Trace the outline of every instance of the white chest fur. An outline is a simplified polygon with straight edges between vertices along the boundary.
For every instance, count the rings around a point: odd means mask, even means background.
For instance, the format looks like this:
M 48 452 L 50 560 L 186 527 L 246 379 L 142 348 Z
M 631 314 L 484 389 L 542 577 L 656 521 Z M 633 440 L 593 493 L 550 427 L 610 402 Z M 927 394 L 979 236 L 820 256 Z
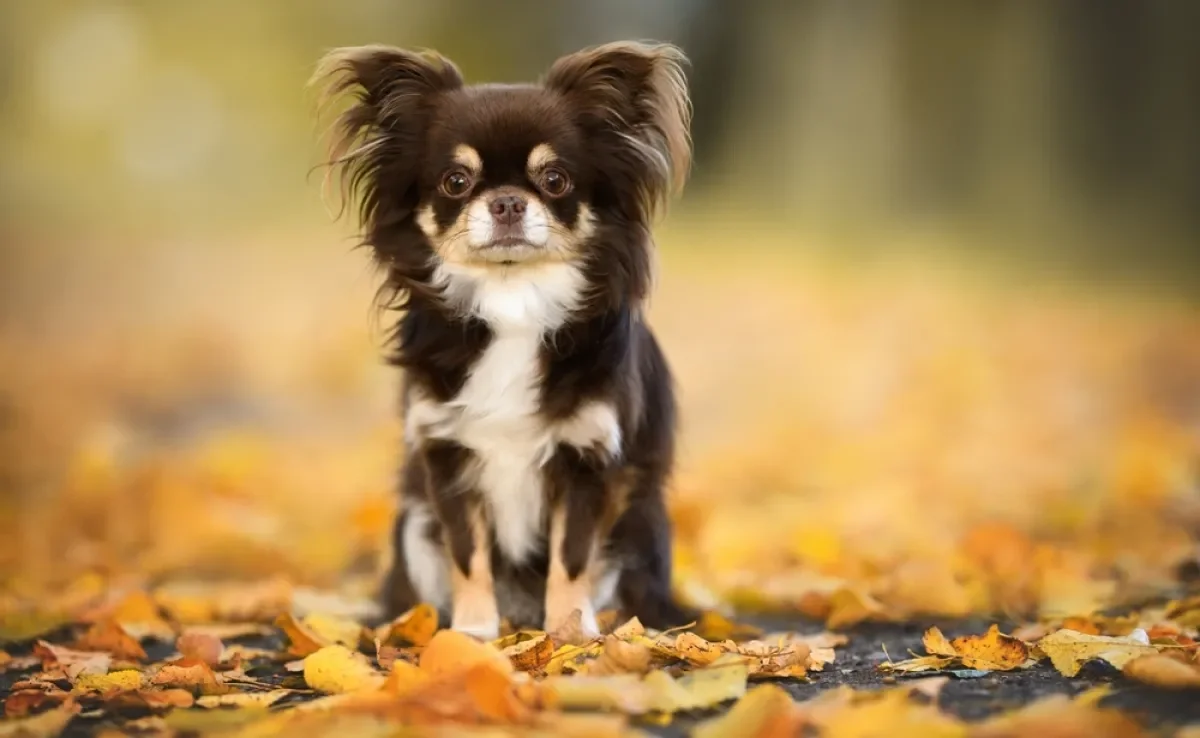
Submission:
M 458 309 L 471 312 L 488 323 L 494 337 L 470 371 L 461 391 L 450 401 L 440 404 L 418 394 L 411 398 L 405 426 L 409 439 L 419 443 L 424 437 L 453 440 L 474 452 L 476 464 L 467 472 L 484 502 L 499 546 L 512 561 L 522 563 L 539 544 L 546 531 L 544 468 L 558 442 L 585 445 L 599 442 L 615 453 L 621 442 L 616 415 L 607 404 L 590 403 L 565 422 L 549 423 L 538 413 L 542 369 L 541 348 L 549 333 L 563 324 L 580 299 L 584 281 L 578 270 L 568 264 L 553 264 L 503 275 L 491 270 L 442 267 L 439 271 L 447 299 Z

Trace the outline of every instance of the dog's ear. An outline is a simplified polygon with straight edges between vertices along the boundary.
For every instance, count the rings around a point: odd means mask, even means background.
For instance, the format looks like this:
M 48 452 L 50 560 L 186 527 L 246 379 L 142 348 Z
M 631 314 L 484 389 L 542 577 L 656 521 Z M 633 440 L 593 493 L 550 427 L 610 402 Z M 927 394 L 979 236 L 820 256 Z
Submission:
M 418 154 L 423 150 L 428 121 L 437 95 L 463 86 L 462 75 L 452 62 L 433 52 L 405 50 L 386 46 L 370 45 L 337 49 L 325 54 L 309 83 L 320 90 L 320 106 L 324 108 L 350 92 L 354 92 L 354 101 L 334 122 L 329 148 L 330 173 L 340 172 L 343 197 L 363 194 L 361 215 L 365 224 L 378 215 L 380 190 L 385 189 L 392 204 L 407 202 L 415 192 Z
M 682 188 L 690 169 L 691 157 L 690 125 L 691 107 L 683 65 L 687 62 L 684 53 L 674 45 L 636 42 L 616 42 L 587 49 L 561 58 L 553 64 L 543 82 L 545 87 L 563 94 L 589 132 L 608 144 L 617 156 L 632 157 L 644 175 L 642 185 L 649 206 L 663 203 L 672 192 Z

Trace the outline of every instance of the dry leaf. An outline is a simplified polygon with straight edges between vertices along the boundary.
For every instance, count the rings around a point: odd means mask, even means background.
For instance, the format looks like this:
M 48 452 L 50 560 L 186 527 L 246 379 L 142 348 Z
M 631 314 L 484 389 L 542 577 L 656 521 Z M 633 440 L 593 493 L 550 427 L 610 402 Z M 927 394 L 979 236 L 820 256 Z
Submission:
M 403 696 L 413 692 L 425 686 L 431 679 L 429 674 L 416 665 L 403 661 L 395 661 L 382 689 L 397 696 Z
M 651 651 L 641 643 L 625 641 L 611 634 L 604 638 L 602 650 L 598 658 L 587 667 L 587 674 L 598 676 L 625 673 L 644 674 L 650 670 L 651 660 Z
M 822 738 L 866 738 L 882 734 L 892 738 L 965 738 L 968 734 L 967 727 L 956 719 L 942 714 L 932 706 L 919 704 L 909 699 L 909 690 L 895 689 L 871 695 L 864 695 L 841 708 L 817 714 L 807 714 L 810 719 L 815 718 Z
M 1200 689 L 1200 668 L 1192 663 L 1187 663 L 1163 654 L 1155 654 L 1137 657 L 1125 664 L 1122 670 L 1127 677 L 1150 685 L 1167 689 Z
M 971 669 L 990 670 L 1011 670 L 1022 666 L 1029 657 L 1029 649 L 1025 643 L 1013 637 L 1001 634 L 998 627 L 993 624 L 984 636 L 966 636 L 953 639 L 950 644 L 959 656 L 964 666 Z
M 49 738 L 60 735 L 65 729 L 75 715 L 80 712 L 80 707 L 72 700 L 68 699 L 56 708 L 31 717 L 0 721 L 0 738 Z
M 679 656 L 694 664 L 702 666 L 708 665 L 720 658 L 725 651 L 718 646 L 709 642 L 690 632 L 679 633 L 676 638 L 674 647 Z
M 1068 677 L 1076 676 L 1085 662 L 1101 658 L 1120 670 L 1127 663 L 1140 656 L 1152 655 L 1158 652 L 1157 648 L 1149 644 L 1144 632 L 1135 631 L 1132 636 L 1118 637 L 1095 636 L 1064 629 L 1042 638 L 1036 645 L 1037 649 L 1048 657 L 1059 672 Z
M 644 636 L 646 632 L 644 627 L 638 618 L 634 617 L 629 620 L 625 623 L 613 630 L 612 635 L 617 638 L 625 640 L 640 636 Z
M 923 635 L 922 642 L 928 654 L 933 655 L 955 657 L 959 655 L 956 649 L 937 627 L 931 627 Z
M 735 623 L 719 613 L 709 610 L 702 613 L 693 631 L 702 638 L 711 642 L 718 642 L 728 640 L 737 641 L 762 637 L 762 630 L 754 626 Z
M 139 689 L 140 690 L 118 692 L 106 700 L 106 706 L 113 710 L 125 710 L 148 711 L 154 714 L 161 714 L 176 708 L 184 708 L 191 707 L 195 701 L 192 693 L 183 689 L 165 689 L 161 690 Z
M 225 649 L 221 639 L 209 633 L 191 630 L 187 630 L 176 640 L 176 648 L 183 657 L 199 660 L 214 668 L 221 662 Z
M 184 657 L 172 662 L 165 663 L 150 680 L 153 685 L 163 687 L 183 688 L 194 694 L 207 695 L 220 695 L 232 690 L 209 665 L 198 659 Z
M 1038 701 L 1019 710 L 993 717 L 976 726 L 972 733 L 972 738 L 1022 738 L 1029 736 L 1052 738 L 1136 738 L 1145 735 L 1138 724 L 1115 709 L 1100 708 L 1087 702 L 1074 701 L 1062 695 L 1056 695 Z
M 321 646 L 338 644 L 353 648 L 357 647 L 363 631 L 363 626 L 355 621 L 340 617 L 319 612 L 315 612 L 305 615 L 300 622 Z
M 517 670 L 529 672 L 543 669 L 553 656 L 554 652 L 554 643 L 546 634 L 534 631 L 520 631 L 493 642 L 510 661 Z
M 394 646 L 407 645 L 426 646 L 438 629 L 438 611 L 431 605 L 423 603 L 414 607 L 391 622 L 377 629 L 377 636 L 382 644 Z
M 283 630 L 289 641 L 288 652 L 297 657 L 305 657 L 330 644 L 326 643 L 308 628 L 289 613 L 285 613 L 278 616 L 275 622 L 276 626 Z
M 743 659 L 733 656 L 730 662 L 719 662 L 710 667 L 693 671 L 676 680 L 664 671 L 652 671 L 644 677 L 632 674 L 621 674 L 605 676 L 552 676 L 543 681 L 540 690 L 547 704 L 555 708 L 572 709 L 611 710 L 633 715 L 641 715 L 652 712 L 671 713 L 681 710 L 706 708 L 741 696 L 746 690 L 747 671 Z
M 701 724 L 692 732 L 693 738 L 792 738 L 800 734 L 800 716 L 792 699 L 782 688 L 771 683 L 753 688 L 725 714 Z
M 70 693 L 54 688 L 52 689 L 21 689 L 11 691 L 4 700 L 4 714 L 6 718 L 11 719 L 24 717 L 48 705 L 60 705 L 70 697 Z
M 597 640 L 592 633 L 584 629 L 582 621 L 582 612 L 576 608 L 571 614 L 554 632 L 548 634 L 554 643 L 580 646 Z
M 96 622 L 73 644 L 74 648 L 84 651 L 99 652 L 106 652 L 118 659 L 129 661 L 144 661 L 148 657 L 142 646 L 113 619 L 106 618 Z
M 946 676 L 936 676 L 934 677 L 926 677 L 917 679 L 907 682 L 906 686 L 915 693 L 920 694 L 931 700 L 936 701 L 941 691 L 949 682 L 950 678 Z
M 195 700 L 195 705 L 204 708 L 233 707 L 250 708 L 265 708 L 270 706 L 294 692 L 286 689 L 275 689 L 270 691 L 254 692 L 237 692 L 220 695 L 204 695 Z
M 530 709 L 517 698 L 510 677 L 511 672 L 500 668 L 494 660 L 480 661 L 467 670 L 463 676 L 464 688 L 474 704 L 476 711 L 489 722 L 506 723 L 522 722 L 529 718 Z
M 467 635 L 453 630 L 442 630 L 437 632 L 421 653 L 419 664 L 421 669 L 435 678 L 462 672 L 480 662 L 490 662 L 502 665 L 500 670 L 511 672 L 513 667 L 508 658 L 490 643 L 482 643 Z
M 111 655 L 104 653 L 79 651 L 51 644 L 44 641 L 38 641 L 34 648 L 34 654 L 42 659 L 43 669 L 48 670 L 56 667 L 61 668 L 68 678 L 73 681 L 83 674 L 107 674 L 111 661 Z
M 928 671 L 940 671 L 948 668 L 957 662 L 957 657 L 931 655 L 933 656 L 916 657 L 911 659 L 880 664 L 879 669 L 886 671 L 892 671 L 906 673 L 916 673 Z
M 130 669 L 111 672 L 106 674 L 83 674 L 75 681 L 72 692 L 86 692 L 91 691 L 103 693 L 114 691 L 127 691 L 140 689 L 145 679 L 140 671 Z
M 333 694 L 337 694 L 378 688 L 384 684 L 385 677 L 370 666 L 366 658 L 340 645 L 327 646 L 304 658 L 304 678 L 306 683 L 315 690 Z
M 869 620 L 876 619 L 884 614 L 883 605 L 866 593 L 857 589 L 844 587 L 834 592 L 830 598 L 829 605 L 829 612 L 826 619 L 826 626 L 832 629 L 842 629 Z
M 152 638 L 167 641 L 175 640 L 175 630 L 162 618 L 157 604 L 146 592 L 136 591 L 127 595 L 115 606 L 110 615 L 111 619 L 118 623 L 124 631 L 136 639 Z

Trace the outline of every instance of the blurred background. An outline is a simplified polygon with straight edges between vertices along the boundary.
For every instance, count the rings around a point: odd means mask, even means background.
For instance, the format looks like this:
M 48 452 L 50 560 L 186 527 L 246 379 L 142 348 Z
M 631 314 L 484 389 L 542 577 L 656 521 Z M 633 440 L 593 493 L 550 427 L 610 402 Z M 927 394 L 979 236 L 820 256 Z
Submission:
M 1079 603 L 1164 586 L 1194 548 L 1200 463 L 1200 4 L 1152 0 L 983 3 L 872 1 L 599 0 L 391 2 L 385 0 L 0 2 L 0 583 L 16 598 L 87 575 L 143 577 L 152 582 L 281 576 L 300 583 L 369 589 L 395 506 L 391 483 L 398 463 L 397 378 L 380 363 L 381 318 L 370 309 L 376 280 L 348 222 L 334 222 L 320 194 L 321 129 L 306 82 L 319 55 L 335 46 L 377 43 L 436 48 L 456 61 L 470 81 L 532 81 L 560 54 L 619 37 L 672 40 L 690 55 L 696 165 L 691 187 L 660 230 L 662 281 L 651 314 L 677 372 L 684 409 L 683 453 L 673 501 L 681 586 L 694 600 L 827 610 L 829 593 L 847 588 L 893 612 L 961 612 L 988 607 L 1080 608 Z

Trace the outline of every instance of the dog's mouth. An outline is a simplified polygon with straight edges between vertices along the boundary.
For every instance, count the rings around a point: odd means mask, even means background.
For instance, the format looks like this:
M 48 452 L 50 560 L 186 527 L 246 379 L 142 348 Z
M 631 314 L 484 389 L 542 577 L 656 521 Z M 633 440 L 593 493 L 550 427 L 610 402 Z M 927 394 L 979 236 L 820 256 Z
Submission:
M 535 246 L 524 239 L 516 237 L 500 237 L 474 249 L 475 255 L 483 261 L 503 265 L 513 265 L 536 258 L 545 250 L 540 247 Z

